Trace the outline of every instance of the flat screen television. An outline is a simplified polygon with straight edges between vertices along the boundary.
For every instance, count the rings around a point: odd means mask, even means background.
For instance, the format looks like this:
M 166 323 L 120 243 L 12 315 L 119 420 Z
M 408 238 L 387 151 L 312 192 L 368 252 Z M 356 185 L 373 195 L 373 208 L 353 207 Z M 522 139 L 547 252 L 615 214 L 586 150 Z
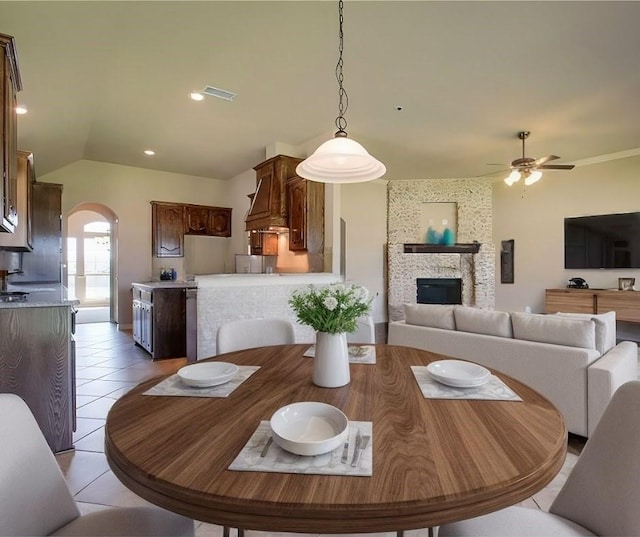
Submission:
M 630 213 L 612 214 L 564 218 L 565 269 L 597 269 L 640 268 L 640 212 Z

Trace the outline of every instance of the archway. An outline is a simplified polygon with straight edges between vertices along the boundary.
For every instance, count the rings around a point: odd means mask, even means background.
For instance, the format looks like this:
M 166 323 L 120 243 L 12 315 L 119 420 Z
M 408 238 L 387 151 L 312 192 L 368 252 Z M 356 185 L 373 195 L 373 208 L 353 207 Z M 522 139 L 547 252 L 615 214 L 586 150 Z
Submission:
M 64 244 L 65 261 L 63 271 L 63 280 L 67 286 L 71 295 L 75 296 L 80 301 L 77 318 L 79 323 L 86 322 L 117 322 L 117 250 L 117 230 L 118 218 L 111 209 L 101 204 L 93 203 L 83 203 L 73 208 L 66 216 L 66 240 Z

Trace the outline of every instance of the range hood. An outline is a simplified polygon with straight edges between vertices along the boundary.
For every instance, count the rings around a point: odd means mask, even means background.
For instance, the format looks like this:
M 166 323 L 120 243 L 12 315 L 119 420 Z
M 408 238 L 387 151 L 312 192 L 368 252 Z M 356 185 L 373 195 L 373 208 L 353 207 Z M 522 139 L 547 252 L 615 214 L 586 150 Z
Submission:
M 288 228 L 288 217 L 286 184 L 288 179 L 296 176 L 295 169 L 297 165 L 302 159 L 282 155 L 278 155 L 262 163 L 255 167 L 257 188 L 254 194 L 249 196 L 251 200 L 251 205 L 246 220 L 246 231 L 266 229 Z

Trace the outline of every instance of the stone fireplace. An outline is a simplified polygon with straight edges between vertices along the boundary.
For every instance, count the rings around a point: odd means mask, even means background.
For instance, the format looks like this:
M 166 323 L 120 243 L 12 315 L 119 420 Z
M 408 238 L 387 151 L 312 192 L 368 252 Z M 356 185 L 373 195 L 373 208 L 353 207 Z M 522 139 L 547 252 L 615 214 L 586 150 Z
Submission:
M 390 321 L 404 319 L 403 304 L 408 303 L 417 303 L 416 282 L 418 278 L 461 279 L 461 304 L 493 310 L 495 303 L 495 248 L 492 242 L 492 204 L 491 182 L 474 179 L 439 179 L 414 181 L 389 181 L 388 186 L 388 297 Z M 425 231 L 423 214 L 425 203 L 457 203 L 457 244 L 473 244 L 475 248 L 441 247 L 429 249 L 405 248 L 405 244 L 425 243 Z

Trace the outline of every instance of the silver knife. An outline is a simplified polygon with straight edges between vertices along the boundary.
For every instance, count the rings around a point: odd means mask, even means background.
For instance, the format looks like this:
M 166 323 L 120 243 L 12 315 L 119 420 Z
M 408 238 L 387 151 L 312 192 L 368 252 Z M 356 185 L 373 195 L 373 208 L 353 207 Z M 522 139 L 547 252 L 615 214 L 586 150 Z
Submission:
M 268 440 L 262 450 L 260 454 L 260 457 L 265 457 L 268 451 L 271 444 L 272 444 L 273 438 L 271 435 Z
M 348 441 L 344 443 L 343 452 L 342 451 L 341 462 L 343 463 L 347 463 L 348 457 L 349 442 Z
M 369 435 L 363 435 L 361 441 L 355 454 L 354 459 L 350 465 L 357 467 L 360 461 L 361 455 L 367 447 L 370 437 Z
M 362 437 L 360 430 L 359 428 L 356 435 L 355 444 L 355 446 L 353 455 L 351 463 L 352 466 L 355 466 L 355 462 L 358 456 L 358 452 L 360 448 Z

